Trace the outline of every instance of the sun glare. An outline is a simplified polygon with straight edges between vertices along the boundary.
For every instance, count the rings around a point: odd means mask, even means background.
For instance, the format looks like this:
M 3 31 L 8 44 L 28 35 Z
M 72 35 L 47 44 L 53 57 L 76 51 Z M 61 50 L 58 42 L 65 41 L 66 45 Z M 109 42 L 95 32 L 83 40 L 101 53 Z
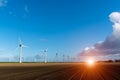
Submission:
M 89 66 L 93 66 L 95 62 L 93 59 L 89 59 L 87 62 Z

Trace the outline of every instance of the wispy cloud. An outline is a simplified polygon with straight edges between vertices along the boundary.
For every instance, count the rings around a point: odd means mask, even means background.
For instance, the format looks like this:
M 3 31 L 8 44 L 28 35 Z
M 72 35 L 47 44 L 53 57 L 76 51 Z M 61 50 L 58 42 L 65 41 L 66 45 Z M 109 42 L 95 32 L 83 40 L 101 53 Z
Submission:
M 42 42 L 47 42 L 49 40 L 45 38 L 40 38 L 42 39 L 38 39 Z
M 8 1 L 6 0 L 0 0 L 0 7 L 4 7 L 7 6 Z
M 0 50 L 0 54 L 4 52 L 4 50 Z
M 11 11 L 7 12 L 11 15 L 14 13 Z
M 24 7 L 24 13 L 22 17 L 25 18 L 26 18 L 29 12 L 30 12 L 28 6 L 26 4 Z
M 28 13 L 29 13 L 29 9 L 27 5 L 25 5 L 24 8 L 25 12 Z

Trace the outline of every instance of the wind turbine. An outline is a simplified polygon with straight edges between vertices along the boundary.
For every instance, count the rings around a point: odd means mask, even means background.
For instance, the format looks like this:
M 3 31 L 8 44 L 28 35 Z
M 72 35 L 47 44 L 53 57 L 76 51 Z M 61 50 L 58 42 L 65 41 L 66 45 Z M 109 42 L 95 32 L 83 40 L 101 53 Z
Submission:
M 48 49 L 45 49 L 44 52 L 44 63 L 47 63 L 47 59 L 46 56 L 47 58 L 47 53 Z
M 22 63 L 22 48 L 24 47 L 28 47 L 24 45 L 23 44 L 20 38 L 19 39 L 19 46 L 20 50 L 19 55 L 19 63 Z
M 67 59 L 68 59 L 67 62 L 70 62 L 70 56 L 68 54 Z
M 63 53 L 63 62 L 65 62 L 65 55 Z
M 58 62 L 58 53 L 56 51 L 56 62 Z

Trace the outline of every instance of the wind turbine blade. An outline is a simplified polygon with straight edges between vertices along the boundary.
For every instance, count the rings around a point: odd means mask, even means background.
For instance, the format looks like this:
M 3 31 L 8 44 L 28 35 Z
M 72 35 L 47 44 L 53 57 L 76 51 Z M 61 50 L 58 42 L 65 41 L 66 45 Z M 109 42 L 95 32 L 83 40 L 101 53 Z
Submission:
M 22 44 L 22 42 L 20 38 L 19 39 L 19 43 Z
M 28 46 L 24 45 L 21 46 L 24 47 L 28 48 Z
M 19 46 L 15 48 L 14 51 L 16 51 L 19 47 Z

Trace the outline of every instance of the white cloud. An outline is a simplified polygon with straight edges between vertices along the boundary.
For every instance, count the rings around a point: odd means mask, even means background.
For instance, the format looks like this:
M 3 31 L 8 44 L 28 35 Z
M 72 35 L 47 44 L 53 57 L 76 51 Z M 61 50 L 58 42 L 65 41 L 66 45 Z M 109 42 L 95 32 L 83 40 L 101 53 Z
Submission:
M 8 1 L 6 0 L 0 0 L 0 7 L 4 7 L 7 6 Z
M 87 47 L 83 50 L 87 51 L 91 48 Z
M 88 47 L 83 50 L 80 54 L 80 55 L 91 56 L 96 56 L 111 55 L 120 54 L 120 12 L 113 12 L 109 15 L 110 21 L 114 22 L 113 23 L 113 31 L 111 35 L 110 36 L 106 36 L 108 37 L 103 41 L 98 42 L 91 47 L 88 48 Z
M 111 21 L 115 23 L 120 23 L 120 12 L 112 12 L 109 16 Z
M 120 36 L 120 12 L 112 12 L 109 16 L 111 21 L 114 23 L 113 28 L 113 35 L 117 38 L 119 38 Z

